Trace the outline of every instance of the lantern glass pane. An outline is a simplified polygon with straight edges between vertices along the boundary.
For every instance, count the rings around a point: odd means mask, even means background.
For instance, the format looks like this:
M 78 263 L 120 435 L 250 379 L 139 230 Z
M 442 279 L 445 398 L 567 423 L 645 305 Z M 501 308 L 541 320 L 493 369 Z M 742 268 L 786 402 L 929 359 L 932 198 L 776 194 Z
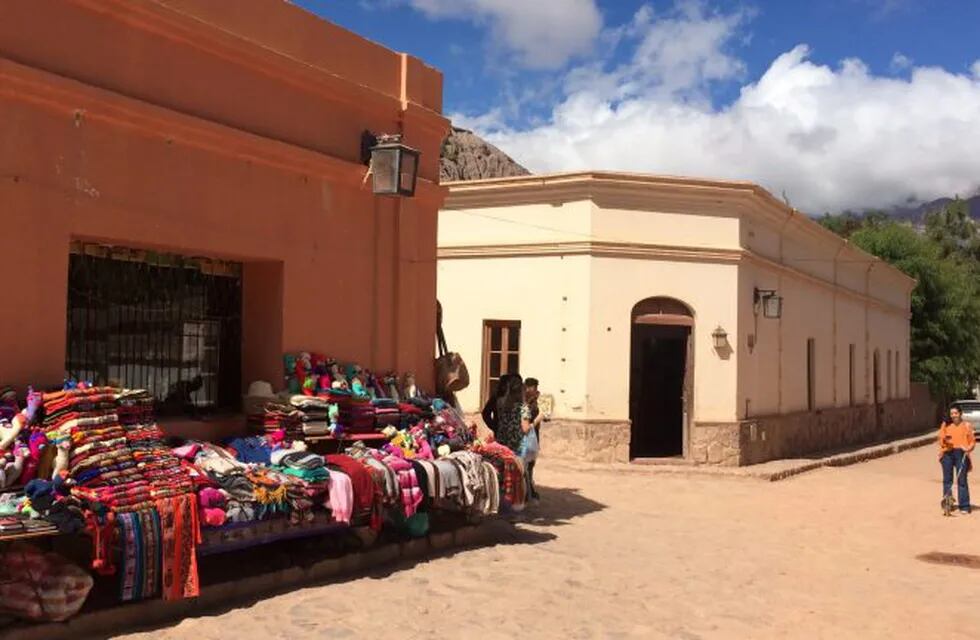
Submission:
M 411 151 L 402 150 L 401 154 L 399 191 L 406 195 L 413 195 L 415 190 L 415 183 L 417 175 L 418 161 L 417 155 Z
M 782 299 L 779 295 L 770 295 L 764 301 L 764 314 L 766 318 L 777 319 L 781 317 Z
M 398 150 L 393 148 L 374 148 L 372 152 L 371 168 L 373 179 L 373 191 L 377 194 L 398 194 L 397 169 Z

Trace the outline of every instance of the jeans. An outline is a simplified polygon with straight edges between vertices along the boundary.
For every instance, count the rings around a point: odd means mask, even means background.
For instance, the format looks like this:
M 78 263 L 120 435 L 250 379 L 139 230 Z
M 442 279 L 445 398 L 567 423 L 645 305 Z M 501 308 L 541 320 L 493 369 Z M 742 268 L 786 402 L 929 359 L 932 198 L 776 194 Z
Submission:
M 962 511 L 971 511 L 966 465 L 966 453 L 961 449 L 954 449 L 944 453 L 940 460 L 943 472 L 943 497 L 951 495 L 954 469 L 958 471 L 957 484 L 958 493 L 957 498 L 958 507 Z

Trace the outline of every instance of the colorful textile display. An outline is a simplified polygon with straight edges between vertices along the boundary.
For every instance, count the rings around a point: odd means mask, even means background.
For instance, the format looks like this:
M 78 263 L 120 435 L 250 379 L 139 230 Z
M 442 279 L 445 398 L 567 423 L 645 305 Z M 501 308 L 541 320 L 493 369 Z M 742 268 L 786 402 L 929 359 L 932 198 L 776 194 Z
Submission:
M 93 568 L 107 575 L 115 571 L 110 548 L 115 535 L 122 549 L 121 596 L 125 601 L 154 596 L 162 590 L 165 599 L 197 596 L 197 574 L 195 545 L 200 536 L 194 477 L 163 442 L 164 435 L 153 419 L 153 398 L 145 391 L 82 386 L 44 395 L 44 423 L 48 438 L 67 453 L 63 470 L 56 464 L 56 472 L 64 471 L 72 483 L 71 494 L 90 509 L 86 516 L 87 527 L 93 539 Z
M 507 447 L 498 443 L 481 443 L 473 447 L 473 451 L 481 456 L 494 467 L 500 480 L 502 495 L 512 507 L 518 508 L 523 507 L 526 501 L 526 485 L 524 477 L 524 468 L 521 459 Z
M 418 390 L 411 375 L 378 377 L 352 364 L 342 364 L 313 353 L 284 358 L 292 394 L 275 400 L 271 390 L 261 396 L 261 419 L 249 419 L 262 430 L 218 444 L 188 440 L 171 449 L 154 418 L 154 398 L 146 391 L 75 385 L 55 393 L 33 396 L 34 408 L 15 412 L 16 400 L 0 387 L 0 423 L 12 412 L 20 429 L 14 438 L 25 454 L 0 461 L 0 472 L 11 465 L 22 479 L 30 463 L 31 473 L 45 472 L 44 479 L 32 481 L 19 501 L 0 500 L 0 508 L 19 518 L 44 518 L 70 533 L 84 528 L 93 541 L 93 569 L 103 575 L 119 575 L 120 600 L 131 601 L 157 596 L 170 600 L 196 596 L 200 591 L 196 562 L 204 526 L 212 539 L 225 539 L 235 531 L 284 529 L 311 530 L 324 524 L 368 524 L 378 532 L 385 522 L 407 535 L 425 535 L 432 509 L 451 509 L 473 514 L 496 514 L 503 504 L 523 506 L 525 486 L 521 461 L 503 446 L 478 442 L 457 412 L 440 400 L 429 401 Z M 344 453 L 322 456 L 308 449 L 304 438 L 321 435 L 354 442 Z M 383 434 L 385 439 L 348 437 L 369 433 Z
M 154 510 L 124 513 L 118 516 L 122 552 L 121 573 L 121 601 L 132 601 L 156 596 L 159 592 L 161 555 L 161 530 L 159 514 Z
M 174 497 L 159 499 L 156 504 L 156 509 L 159 514 L 162 545 L 162 564 L 161 571 L 163 596 L 166 601 L 199 596 L 196 545 L 201 541 L 196 497 L 193 493 Z

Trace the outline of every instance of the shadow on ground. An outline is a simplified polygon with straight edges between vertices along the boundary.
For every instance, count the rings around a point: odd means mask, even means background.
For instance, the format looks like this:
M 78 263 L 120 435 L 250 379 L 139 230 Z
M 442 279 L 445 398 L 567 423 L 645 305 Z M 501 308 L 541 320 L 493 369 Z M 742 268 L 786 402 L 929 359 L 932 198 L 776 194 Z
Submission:
M 603 510 L 605 506 L 581 495 L 577 489 L 541 487 L 541 501 L 531 504 L 517 517 L 503 516 L 486 520 L 479 526 L 476 536 L 466 545 L 440 551 L 430 550 L 422 556 L 401 560 L 323 580 L 300 580 L 245 596 L 235 597 L 214 606 L 201 606 L 185 617 L 161 624 L 127 625 L 105 630 L 113 634 L 154 631 L 167 628 L 183 619 L 224 614 L 234 609 L 251 606 L 262 600 L 295 590 L 348 582 L 364 578 L 380 580 L 429 562 L 499 545 L 537 545 L 554 540 L 558 537 L 555 533 L 527 528 L 520 524 L 538 527 L 555 527 L 569 524 L 572 520 Z M 293 567 L 307 567 L 327 558 L 338 558 L 358 550 L 359 542 L 354 536 L 329 535 L 274 543 L 200 559 L 200 578 L 202 590 L 225 583 L 243 580 Z M 104 584 L 103 592 L 86 603 L 86 610 L 119 607 L 115 597 L 117 584 Z M 432 520 L 431 533 L 446 532 L 466 523 L 464 518 L 447 514 Z M 399 545 L 410 539 L 387 531 L 381 544 Z
M 529 503 L 523 515 L 522 522 L 541 527 L 551 527 L 569 525 L 573 519 L 589 515 L 606 509 L 606 505 L 601 504 L 582 495 L 578 489 L 570 488 L 552 488 L 539 486 L 540 501 Z

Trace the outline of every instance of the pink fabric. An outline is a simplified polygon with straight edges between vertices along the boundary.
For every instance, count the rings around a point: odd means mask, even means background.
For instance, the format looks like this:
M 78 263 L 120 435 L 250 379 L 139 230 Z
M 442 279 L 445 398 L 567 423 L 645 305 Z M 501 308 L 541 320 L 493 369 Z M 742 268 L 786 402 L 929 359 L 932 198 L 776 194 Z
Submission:
M 396 472 L 398 478 L 403 509 L 406 517 L 410 517 L 415 514 L 423 499 L 423 495 L 418 483 L 414 468 L 410 462 L 395 456 L 388 456 L 383 462 Z
M 194 460 L 196 455 L 200 449 L 200 445 L 195 443 L 191 443 L 180 447 L 177 447 L 172 450 L 174 455 L 179 458 L 182 458 L 188 460 Z
M 335 521 L 349 524 L 353 513 L 354 496 L 353 491 L 353 485 L 350 477 L 342 472 L 331 469 L 329 473 L 328 485 L 329 489 L 328 506 L 331 511 Z

